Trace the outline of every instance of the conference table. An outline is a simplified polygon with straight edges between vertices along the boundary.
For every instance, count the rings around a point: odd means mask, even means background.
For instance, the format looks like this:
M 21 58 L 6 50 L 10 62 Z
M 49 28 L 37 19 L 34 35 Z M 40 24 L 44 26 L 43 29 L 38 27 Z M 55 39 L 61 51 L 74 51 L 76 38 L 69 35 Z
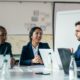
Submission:
M 69 80 L 69 76 L 64 74 L 63 70 L 54 70 L 50 72 L 52 73 L 48 74 L 37 74 L 40 72 L 44 71 L 44 66 L 40 65 L 35 65 L 37 66 L 23 66 L 19 67 L 21 66 L 16 66 L 12 69 L 8 69 L 8 70 L 9 71 L 4 73 L 6 74 L 2 75 L 2 70 L 0 70 L 0 80 Z M 77 80 L 79 80 L 78 78 Z

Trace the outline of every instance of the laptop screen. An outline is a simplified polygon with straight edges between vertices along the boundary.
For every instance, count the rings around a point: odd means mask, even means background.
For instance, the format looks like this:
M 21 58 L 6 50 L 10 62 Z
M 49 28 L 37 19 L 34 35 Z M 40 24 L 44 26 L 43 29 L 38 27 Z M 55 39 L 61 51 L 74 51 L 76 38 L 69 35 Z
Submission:
M 58 48 L 59 55 L 61 60 L 62 66 L 65 74 L 69 74 L 69 66 L 71 58 L 71 50 L 68 48 Z
M 50 69 L 51 67 L 51 55 L 53 51 L 52 49 L 39 49 L 43 62 L 46 69 Z

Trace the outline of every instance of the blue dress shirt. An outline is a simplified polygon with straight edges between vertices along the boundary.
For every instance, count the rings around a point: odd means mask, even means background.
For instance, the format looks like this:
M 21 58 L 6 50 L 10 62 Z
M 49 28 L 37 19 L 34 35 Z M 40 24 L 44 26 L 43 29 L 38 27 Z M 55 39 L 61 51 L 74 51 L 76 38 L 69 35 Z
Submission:
M 80 45 L 79 45 L 77 50 L 74 55 L 75 57 L 76 63 L 79 68 L 80 66 Z

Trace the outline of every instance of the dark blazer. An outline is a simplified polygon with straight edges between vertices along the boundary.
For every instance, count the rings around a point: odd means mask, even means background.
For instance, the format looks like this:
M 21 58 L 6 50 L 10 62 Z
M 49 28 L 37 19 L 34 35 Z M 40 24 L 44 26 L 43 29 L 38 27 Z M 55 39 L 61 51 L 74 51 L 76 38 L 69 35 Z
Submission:
M 4 55 L 4 57 L 7 53 L 8 54 L 12 57 L 13 57 L 11 48 L 11 44 L 7 42 L 2 43 L 4 44 L 0 44 L 0 54 Z
M 31 42 L 30 41 L 27 45 L 23 46 L 23 47 L 20 59 L 20 65 L 33 65 L 31 62 L 31 61 L 34 57 L 34 55 Z M 48 43 L 41 43 L 40 41 L 39 46 L 38 48 L 41 49 L 39 48 L 44 49 L 48 49 L 49 47 Z M 38 49 L 38 55 L 40 55 L 40 53 Z M 41 57 L 42 56 L 40 56 L 40 57 Z

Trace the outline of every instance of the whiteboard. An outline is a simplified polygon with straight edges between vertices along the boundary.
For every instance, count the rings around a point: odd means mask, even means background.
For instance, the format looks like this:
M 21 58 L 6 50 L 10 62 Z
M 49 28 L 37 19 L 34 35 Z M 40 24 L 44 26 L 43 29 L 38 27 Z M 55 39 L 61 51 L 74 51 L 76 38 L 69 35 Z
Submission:
M 68 2 L 64 3 L 66 2 L 58 3 L 60 2 L 56 2 L 55 5 L 55 14 L 54 12 L 55 15 L 54 20 L 55 34 L 55 43 L 54 41 L 55 47 L 54 45 L 55 50 L 58 48 L 62 47 L 63 48 L 74 48 L 74 53 L 76 51 L 77 47 L 79 44 L 79 43 L 75 35 L 75 23 L 78 21 L 80 21 L 80 5 L 77 1 L 77 3 L 73 2 L 72 3 Z
M 78 43 L 76 36 L 75 35 L 75 23 L 78 21 L 80 21 L 80 10 L 73 10 L 71 11 L 63 11 L 57 12 L 56 21 L 55 35 L 55 45 L 56 43 L 55 47 L 56 49 L 59 48 L 74 48 L 74 50 L 76 50 L 78 45 L 79 45 L 79 41 Z
M 54 19 L 54 25 L 55 29 L 54 27 L 55 33 L 54 31 L 55 35 L 54 33 L 54 40 L 55 38 L 54 42 L 54 46 L 55 44 L 54 48 L 56 55 L 56 60 L 57 58 L 56 62 L 57 61 L 60 68 L 62 68 L 62 64 L 61 61 L 57 48 L 73 48 L 74 49 L 74 53 L 75 52 L 79 44 L 78 40 L 76 39 L 75 32 L 75 22 L 79 20 L 80 20 L 80 4 L 77 2 L 78 3 L 72 2 L 73 3 L 69 2 L 55 2 L 55 6 L 53 7 L 55 7 L 54 12 L 54 16 L 55 14 Z
M 8 32 L 8 34 L 28 34 L 31 28 L 35 26 L 35 25 L 38 26 L 40 26 L 43 30 L 45 35 L 46 34 L 52 34 L 52 7 L 51 3 L 40 3 L 32 2 L 34 3 L 30 2 L 0 2 L 0 25 L 4 26 L 4 28 L 5 26 Z

